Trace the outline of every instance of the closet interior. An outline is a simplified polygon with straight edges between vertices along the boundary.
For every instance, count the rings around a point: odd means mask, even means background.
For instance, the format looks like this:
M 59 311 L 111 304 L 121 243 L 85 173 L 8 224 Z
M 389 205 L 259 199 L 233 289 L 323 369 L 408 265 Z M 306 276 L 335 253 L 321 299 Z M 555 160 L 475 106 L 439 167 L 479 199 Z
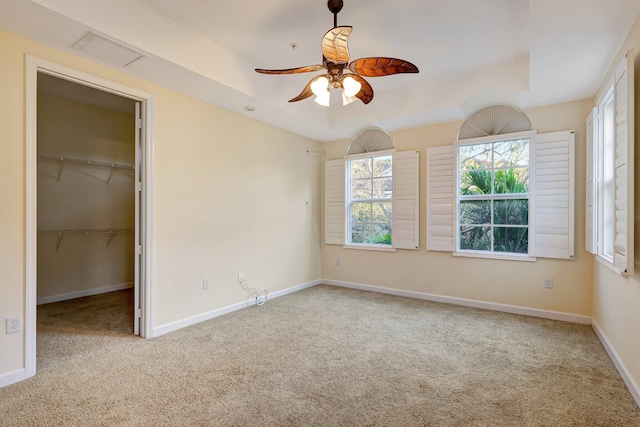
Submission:
M 135 261 L 135 158 L 135 101 L 90 87 L 43 73 L 38 73 L 37 124 L 38 177 L 37 186 L 37 299 L 38 305 L 67 301 L 64 307 L 73 307 L 72 301 L 81 301 L 79 298 L 119 291 L 133 294 Z M 133 298 L 124 298 L 132 306 L 128 308 L 133 313 Z M 126 314 L 133 320 L 133 314 Z

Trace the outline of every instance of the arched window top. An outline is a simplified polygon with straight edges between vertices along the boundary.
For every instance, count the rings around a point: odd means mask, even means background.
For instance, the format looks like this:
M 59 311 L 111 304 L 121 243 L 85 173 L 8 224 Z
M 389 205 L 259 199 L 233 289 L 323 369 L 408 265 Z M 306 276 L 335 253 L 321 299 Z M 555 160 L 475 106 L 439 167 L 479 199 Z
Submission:
M 474 113 L 464 122 L 460 128 L 457 136 L 457 140 L 467 139 L 514 133 L 532 130 L 532 124 L 526 115 L 521 111 L 513 107 L 502 105 L 496 105 L 483 108 Z
M 391 149 L 395 149 L 395 145 L 390 135 L 385 131 L 379 128 L 371 128 L 363 131 L 353 139 L 348 149 L 347 155 L 359 154 L 378 151 L 382 151 Z

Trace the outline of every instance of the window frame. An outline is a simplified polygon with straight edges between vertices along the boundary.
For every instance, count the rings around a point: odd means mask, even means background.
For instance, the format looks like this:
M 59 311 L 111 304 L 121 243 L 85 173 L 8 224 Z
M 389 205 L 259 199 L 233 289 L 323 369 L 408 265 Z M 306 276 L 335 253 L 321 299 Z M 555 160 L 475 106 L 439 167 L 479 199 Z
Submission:
M 596 107 L 594 167 L 596 186 L 596 192 L 594 199 L 597 208 L 596 217 L 597 232 L 596 237 L 596 254 L 598 260 L 609 267 L 614 268 L 614 251 L 612 246 L 611 254 L 608 253 L 604 240 L 612 236 L 610 244 L 614 245 L 615 235 L 615 209 L 614 205 L 615 185 L 615 144 L 615 89 L 613 79 L 607 87 L 608 88 L 598 102 Z M 607 153 L 607 147 L 605 123 L 605 111 L 608 104 L 612 110 L 611 121 L 611 135 L 614 139 L 610 141 L 609 153 Z M 612 175 L 612 188 L 608 188 L 604 175 L 607 171 L 605 161 L 611 155 L 610 171 Z M 613 224 L 606 224 L 607 209 L 605 203 L 608 199 L 611 203 L 609 209 L 613 208 L 613 212 L 607 212 L 610 217 L 613 213 Z
M 361 199 L 353 203 L 351 196 L 352 183 L 351 170 L 351 161 L 354 160 L 380 157 L 391 156 L 392 170 L 391 176 L 392 182 L 392 195 L 388 200 L 384 199 L 372 199 L 370 203 L 378 201 L 387 201 L 393 203 L 394 160 L 393 158 L 397 150 L 395 149 L 391 149 L 344 156 L 345 166 L 345 237 L 344 248 L 392 252 L 397 252 L 393 244 L 393 208 L 392 211 L 392 218 L 390 222 L 391 229 L 392 243 L 388 245 L 384 244 L 362 243 L 355 243 L 351 241 L 352 235 L 352 226 L 351 205 L 354 203 L 362 203 Z
M 372 248 L 376 250 L 394 251 L 398 249 L 409 250 L 420 250 L 420 150 L 409 150 L 407 151 L 396 151 L 393 156 L 393 212 L 395 212 L 392 225 L 393 233 L 392 249 Z M 339 159 L 326 160 L 324 170 L 324 245 L 339 245 L 345 248 L 346 214 L 346 161 L 343 157 Z M 369 249 L 360 247 L 354 249 Z M 347 247 L 351 249 L 355 247 Z
M 596 261 L 618 274 L 625 276 L 634 275 L 634 247 L 634 141 L 634 64 L 632 51 L 628 51 L 617 65 L 613 74 L 603 86 L 597 96 L 594 108 L 587 119 L 587 140 L 586 231 L 585 246 L 587 251 L 595 255 Z M 613 146 L 609 148 L 613 155 L 613 188 L 606 186 L 604 180 L 605 160 L 612 160 L 609 156 L 605 157 L 605 106 L 612 100 L 612 124 Z M 610 199 L 613 203 L 613 211 L 609 205 L 609 216 L 613 213 L 613 221 L 607 222 L 604 203 Z M 607 246 L 611 249 L 611 244 L 613 249 L 612 254 L 607 254 Z M 609 240 L 609 246 L 604 243 L 605 237 Z
M 535 172 L 535 142 L 536 130 L 520 132 L 454 141 L 454 160 L 455 182 L 454 188 L 455 196 L 454 221 L 454 249 L 452 254 L 455 256 L 466 257 L 535 262 L 537 258 L 533 255 L 533 240 L 535 236 L 535 225 L 533 216 L 535 211 L 535 183 L 532 178 Z M 493 194 L 480 200 L 511 199 L 528 199 L 528 217 L 527 222 L 528 236 L 527 254 L 507 252 L 483 251 L 460 249 L 460 202 L 466 200 L 479 200 L 475 198 L 461 198 L 460 189 L 460 177 L 461 173 L 459 151 L 459 146 L 474 145 L 485 143 L 496 143 L 519 139 L 529 139 L 529 185 L 527 193 L 502 194 L 498 195 Z M 495 226 L 492 219 L 492 228 Z
M 532 244 L 533 251 L 528 258 L 499 256 L 483 257 L 493 259 L 504 259 L 520 261 L 534 261 L 538 258 L 569 260 L 575 260 L 575 130 L 570 130 L 541 133 L 533 130 L 529 140 L 534 142 L 530 149 L 533 150 L 533 163 L 530 163 L 530 192 L 533 196 L 530 200 L 529 211 L 532 219 L 530 223 L 530 233 L 535 237 L 528 240 Z M 455 147 L 455 142 L 449 145 L 430 147 L 427 151 L 426 247 L 428 251 L 439 251 L 451 253 L 455 256 L 469 256 L 478 258 L 477 254 L 456 253 L 456 189 L 458 185 Z

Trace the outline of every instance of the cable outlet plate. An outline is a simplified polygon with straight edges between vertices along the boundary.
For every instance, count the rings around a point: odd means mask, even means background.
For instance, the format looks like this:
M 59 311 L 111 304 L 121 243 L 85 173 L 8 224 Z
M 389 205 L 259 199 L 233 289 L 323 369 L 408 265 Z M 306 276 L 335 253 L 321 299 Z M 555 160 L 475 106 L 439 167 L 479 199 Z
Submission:
M 21 331 L 21 322 L 19 317 L 13 317 L 11 318 L 7 318 L 6 321 L 6 333 L 9 334 L 16 333 Z

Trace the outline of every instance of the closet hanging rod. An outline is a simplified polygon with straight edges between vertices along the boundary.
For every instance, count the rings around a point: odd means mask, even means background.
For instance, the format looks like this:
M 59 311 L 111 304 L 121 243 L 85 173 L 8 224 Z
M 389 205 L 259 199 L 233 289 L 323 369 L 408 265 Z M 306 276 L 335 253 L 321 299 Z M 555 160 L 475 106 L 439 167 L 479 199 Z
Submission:
M 132 228 L 97 228 L 93 229 L 70 229 L 48 230 L 39 230 L 38 233 L 45 234 L 54 234 L 57 236 L 56 247 L 56 252 L 58 252 L 63 239 L 66 234 L 109 234 L 109 238 L 105 246 L 106 249 L 116 236 L 124 234 L 132 234 L 136 231 Z
M 134 166 L 108 162 L 90 160 L 86 159 L 82 159 L 72 158 L 64 156 L 58 156 L 41 154 L 39 157 L 48 159 L 55 160 L 62 162 L 69 162 L 89 165 L 93 165 L 121 169 L 133 170 L 136 168 Z
M 70 233 L 91 234 L 102 234 L 107 233 L 111 234 L 116 233 L 133 233 L 135 230 L 132 228 L 92 228 L 88 229 L 64 229 L 42 230 L 38 230 L 38 233 L 47 234 L 66 234 Z

